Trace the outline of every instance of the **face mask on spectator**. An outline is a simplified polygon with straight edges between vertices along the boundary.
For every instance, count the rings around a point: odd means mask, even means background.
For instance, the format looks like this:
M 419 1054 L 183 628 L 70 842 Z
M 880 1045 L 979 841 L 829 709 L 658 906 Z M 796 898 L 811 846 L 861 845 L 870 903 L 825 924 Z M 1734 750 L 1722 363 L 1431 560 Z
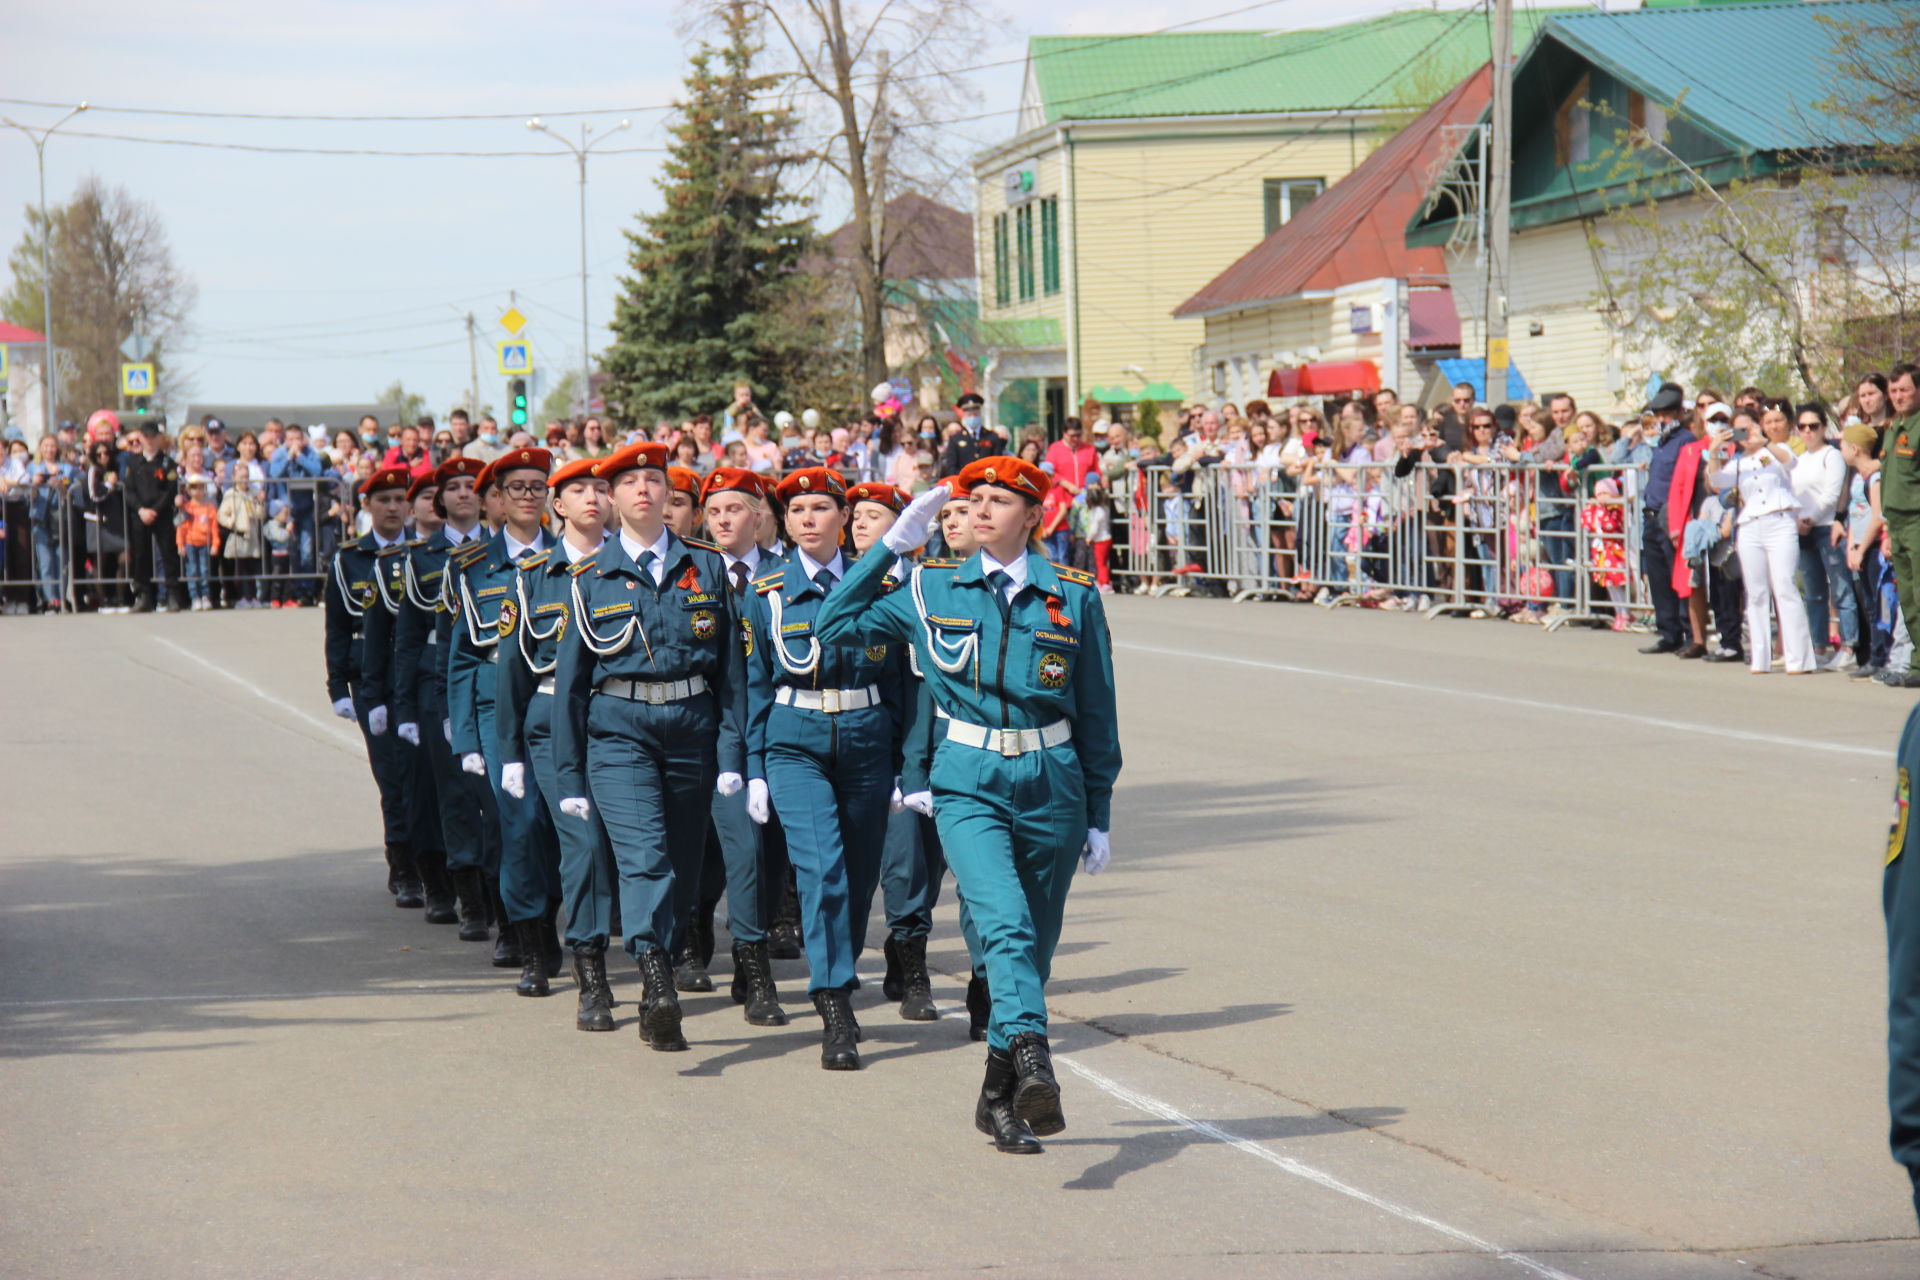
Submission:
M 976 431 L 982 426 L 982 417 L 978 414 L 967 414 L 962 418 L 963 425 L 967 427 L 970 431 Z
M 500 437 L 497 429 L 483 429 L 480 434 L 480 439 L 484 442 L 490 445 L 496 443 Z

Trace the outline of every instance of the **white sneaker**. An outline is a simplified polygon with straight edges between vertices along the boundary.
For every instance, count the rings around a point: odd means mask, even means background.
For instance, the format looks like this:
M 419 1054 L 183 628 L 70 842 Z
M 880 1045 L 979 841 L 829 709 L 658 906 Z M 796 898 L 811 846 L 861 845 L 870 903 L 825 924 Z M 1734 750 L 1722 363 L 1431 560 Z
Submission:
M 1820 664 L 1820 669 L 1832 672 L 1847 672 L 1856 669 L 1859 664 L 1853 650 L 1843 647 L 1835 649 L 1827 661 Z

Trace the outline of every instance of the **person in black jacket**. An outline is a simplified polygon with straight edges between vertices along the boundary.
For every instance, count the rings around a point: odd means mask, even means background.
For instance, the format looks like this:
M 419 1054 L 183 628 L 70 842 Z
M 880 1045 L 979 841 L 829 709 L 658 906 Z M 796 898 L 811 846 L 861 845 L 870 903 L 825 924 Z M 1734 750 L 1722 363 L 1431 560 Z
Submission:
M 175 532 L 175 508 L 179 479 L 177 463 L 161 449 L 158 424 L 150 420 L 141 425 L 136 438 L 136 451 L 126 455 L 122 465 L 122 485 L 129 514 L 127 531 L 137 612 L 152 612 L 155 606 L 153 593 L 154 557 L 158 550 L 167 597 L 165 605 L 168 612 L 182 611 L 187 605 Z
M 960 415 L 962 430 L 945 443 L 937 473 L 942 479 L 956 475 L 966 466 L 980 458 L 999 455 L 1007 451 L 1006 439 L 995 430 L 984 425 L 983 412 L 984 400 L 978 393 L 968 392 L 959 397 L 956 407 Z

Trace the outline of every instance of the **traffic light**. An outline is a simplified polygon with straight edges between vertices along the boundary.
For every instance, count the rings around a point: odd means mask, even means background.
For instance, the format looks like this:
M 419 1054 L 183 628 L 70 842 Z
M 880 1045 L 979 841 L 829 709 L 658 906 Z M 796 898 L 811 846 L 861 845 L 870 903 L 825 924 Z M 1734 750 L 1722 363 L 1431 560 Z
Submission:
M 526 427 L 529 421 L 528 385 L 525 377 L 515 377 L 509 380 L 508 389 L 510 426 L 516 429 Z

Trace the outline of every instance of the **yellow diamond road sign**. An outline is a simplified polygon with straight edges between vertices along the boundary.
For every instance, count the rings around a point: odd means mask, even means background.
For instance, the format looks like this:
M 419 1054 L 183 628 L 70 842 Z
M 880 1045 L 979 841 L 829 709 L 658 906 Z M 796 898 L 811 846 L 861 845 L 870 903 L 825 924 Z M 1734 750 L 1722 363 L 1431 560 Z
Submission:
M 509 334 L 517 336 L 526 326 L 528 322 L 527 317 L 516 308 L 511 307 L 499 317 L 499 323 Z

